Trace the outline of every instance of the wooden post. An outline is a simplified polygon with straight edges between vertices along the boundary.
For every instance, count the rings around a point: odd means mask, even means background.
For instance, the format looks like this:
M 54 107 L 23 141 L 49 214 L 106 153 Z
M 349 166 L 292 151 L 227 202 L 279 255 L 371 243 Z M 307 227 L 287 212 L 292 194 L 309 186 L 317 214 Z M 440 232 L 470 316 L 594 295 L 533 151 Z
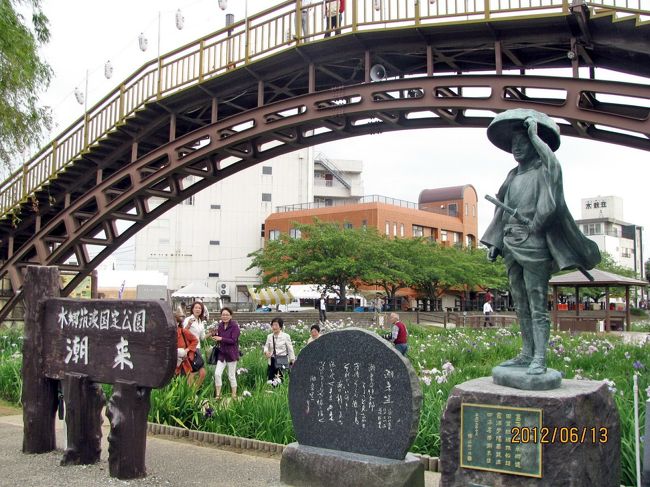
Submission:
M 66 373 L 63 382 L 63 386 L 66 409 L 67 445 L 60 465 L 76 465 L 93 464 L 99 462 L 101 453 L 102 421 L 102 409 L 105 403 L 105 396 L 100 385 L 89 380 L 87 375 L 74 373 Z
M 49 379 L 43 375 L 43 342 L 41 330 L 44 301 L 51 297 L 58 297 L 60 293 L 59 274 L 57 267 L 27 266 L 24 284 L 24 296 L 25 310 L 23 356 L 22 370 L 23 386 L 21 398 L 23 406 L 23 453 L 45 453 L 56 449 L 55 426 L 55 416 L 57 408 L 58 385 L 56 380 Z
M 557 309 L 558 303 L 557 304 L 558 298 L 558 288 L 555 284 L 553 287 L 553 296 L 552 317 L 554 325 L 554 329 L 557 331 L 560 329 L 558 317 L 558 307 Z
M 609 287 L 606 287 L 606 307 L 605 312 L 606 310 L 605 319 L 605 329 L 608 333 L 609 332 L 611 331 L 610 310 L 610 298 Z
M 109 475 L 123 480 L 146 477 L 145 459 L 147 424 L 147 417 L 150 405 L 150 388 L 140 387 L 136 384 L 117 381 L 114 385 L 113 392 L 107 408 L 107 416 L 110 421 L 111 430 L 108 437 L 109 445 Z
M 625 289 L 626 290 L 625 297 L 626 301 L 625 320 L 625 324 L 623 328 L 623 331 L 629 331 L 631 330 L 631 326 L 630 303 L 630 290 L 629 286 L 626 286 Z

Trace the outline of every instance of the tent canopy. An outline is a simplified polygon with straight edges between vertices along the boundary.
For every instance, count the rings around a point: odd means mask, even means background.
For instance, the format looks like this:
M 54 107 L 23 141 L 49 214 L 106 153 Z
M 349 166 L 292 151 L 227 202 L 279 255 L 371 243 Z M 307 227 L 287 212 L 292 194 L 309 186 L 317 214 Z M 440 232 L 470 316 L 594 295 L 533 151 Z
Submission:
M 219 298 L 219 294 L 217 292 L 210 289 L 201 282 L 193 282 L 188 285 L 172 293 L 172 297 L 177 298 L 192 298 L 211 299 L 215 299 Z
M 285 292 L 277 288 L 262 288 L 256 291 L 254 286 L 247 286 L 251 298 L 256 305 L 279 305 L 283 304 L 287 305 L 293 301 L 294 297 L 290 291 Z

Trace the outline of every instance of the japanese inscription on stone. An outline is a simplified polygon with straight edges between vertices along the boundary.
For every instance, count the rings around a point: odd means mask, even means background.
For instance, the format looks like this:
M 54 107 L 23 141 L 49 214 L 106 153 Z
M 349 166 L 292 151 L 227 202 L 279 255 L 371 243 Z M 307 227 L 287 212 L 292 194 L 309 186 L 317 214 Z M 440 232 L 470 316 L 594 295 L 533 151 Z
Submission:
M 45 364 L 44 369 L 45 375 L 51 378 L 61 379 L 66 372 L 86 374 L 97 382 L 113 383 L 117 380 L 134 382 L 142 386 L 160 387 L 173 376 L 176 358 L 175 326 L 169 309 L 158 301 L 73 300 L 60 298 L 48 300 L 45 310 L 44 343 Z
M 289 394 L 289 400 L 294 428 L 299 443 L 307 445 L 391 458 L 403 459 L 417 428 L 421 395 L 417 378 L 410 364 L 388 342 L 365 330 L 351 328 L 326 334 L 303 349 L 292 371 Z
M 542 421 L 542 409 L 507 407 L 462 403 L 461 408 L 461 436 L 460 461 L 461 467 L 473 469 L 500 472 L 531 477 L 542 478 L 542 450 L 540 443 L 519 441 L 513 432 L 525 428 L 540 428 Z

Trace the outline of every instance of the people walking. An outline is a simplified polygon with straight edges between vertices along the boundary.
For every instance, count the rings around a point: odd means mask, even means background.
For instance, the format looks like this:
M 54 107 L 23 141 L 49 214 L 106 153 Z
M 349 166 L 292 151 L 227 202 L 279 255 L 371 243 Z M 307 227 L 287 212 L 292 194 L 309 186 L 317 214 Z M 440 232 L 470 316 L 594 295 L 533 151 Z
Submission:
M 321 295 L 319 302 L 319 320 L 321 323 L 325 323 L 327 319 L 326 313 L 327 307 L 327 298 L 325 293 L 323 292 Z
M 207 319 L 205 306 L 201 301 L 196 301 L 192 303 L 190 316 L 186 317 L 183 323 L 183 327 L 191 333 L 197 338 L 198 342 L 196 349 L 197 354 L 201 354 L 201 340 L 205 340 L 205 326 Z M 193 372 L 198 374 L 198 378 L 194 384 L 198 387 L 200 387 L 206 376 L 206 370 L 203 365 L 199 370 Z M 193 382 L 193 374 L 189 381 Z
M 240 356 L 239 345 L 240 328 L 237 322 L 232 317 L 232 310 L 227 307 L 221 308 L 220 321 L 216 332 L 211 338 L 219 344 L 219 348 L 218 359 L 215 371 L 215 395 L 217 399 L 221 399 L 222 381 L 222 377 L 223 373 L 226 368 L 231 388 L 231 395 L 234 400 L 237 396 L 237 382 L 236 378 L 237 362 Z
M 493 326 L 491 320 L 490 315 L 493 313 L 493 309 L 490 301 L 486 301 L 483 306 L 484 321 L 483 326 L 484 327 L 489 326 Z

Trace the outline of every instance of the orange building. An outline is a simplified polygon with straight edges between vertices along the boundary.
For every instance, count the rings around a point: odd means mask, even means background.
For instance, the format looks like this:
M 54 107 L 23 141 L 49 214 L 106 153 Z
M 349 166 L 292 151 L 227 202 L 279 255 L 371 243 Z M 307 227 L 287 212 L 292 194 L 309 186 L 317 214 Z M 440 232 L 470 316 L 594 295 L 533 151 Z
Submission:
M 279 238 L 281 233 L 288 233 L 297 237 L 294 222 L 310 225 L 315 217 L 322 221 L 339 222 L 354 228 L 365 226 L 375 227 L 381 232 L 391 237 L 425 237 L 445 245 L 475 246 L 478 232 L 477 213 L 477 193 L 472 185 L 423 190 L 420 194 L 418 204 L 377 195 L 365 196 L 357 201 L 345 202 L 332 206 L 325 206 L 321 203 L 309 203 L 280 207 L 265 220 L 265 239 L 273 240 Z

